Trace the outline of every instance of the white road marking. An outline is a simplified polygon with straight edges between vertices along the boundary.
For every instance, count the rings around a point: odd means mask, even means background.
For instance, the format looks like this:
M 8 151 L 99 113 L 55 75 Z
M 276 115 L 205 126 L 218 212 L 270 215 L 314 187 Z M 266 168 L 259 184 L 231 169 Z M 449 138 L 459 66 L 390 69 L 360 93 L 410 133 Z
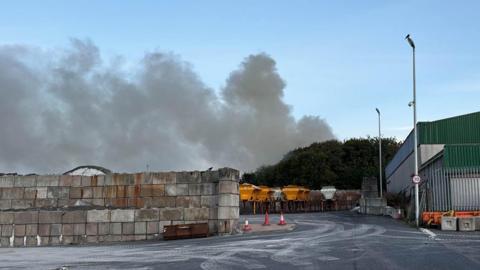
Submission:
M 431 231 L 427 229 L 423 228 L 420 228 L 420 232 L 421 231 L 429 236 L 429 238 L 433 239 L 437 239 L 436 238 L 437 235 Z

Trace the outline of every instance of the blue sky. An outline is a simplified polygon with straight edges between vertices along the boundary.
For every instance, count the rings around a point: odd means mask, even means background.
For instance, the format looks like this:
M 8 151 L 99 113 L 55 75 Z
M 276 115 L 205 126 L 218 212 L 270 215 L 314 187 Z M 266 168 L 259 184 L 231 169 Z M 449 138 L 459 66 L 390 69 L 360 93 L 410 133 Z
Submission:
M 316 115 L 326 119 L 339 139 L 377 134 L 377 122 L 375 107 L 379 107 L 383 114 L 382 123 L 384 136 L 393 136 L 404 139 L 412 125 L 412 111 L 407 105 L 412 97 L 411 50 L 404 38 L 407 33 L 411 33 L 417 46 L 417 61 L 418 117 L 420 121 L 427 121 L 480 110 L 480 20 L 478 14 L 480 2 L 474 1 L 278 1 L 157 1 L 2 1 L 0 11 L 0 44 L 26 44 L 48 49 L 65 47 L 71 38 L 90 38 L 107 58 L 119 54 L 134 62 L 146 52 L 157 49 L 177 54 L 184 60 L 191 63 L 195 71 L 208 86 L 218 91 L 225 83 L 227 76 L 250 54 L 265 52 L 277 61 L 278 71 L 287 84 L 285 91 L 285 102 L 291 105 L 295 116 Z

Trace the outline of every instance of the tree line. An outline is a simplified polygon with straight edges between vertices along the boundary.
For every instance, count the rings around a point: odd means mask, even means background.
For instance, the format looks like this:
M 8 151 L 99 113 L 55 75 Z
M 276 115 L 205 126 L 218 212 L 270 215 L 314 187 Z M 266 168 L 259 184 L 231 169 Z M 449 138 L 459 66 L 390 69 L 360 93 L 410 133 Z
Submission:
M 379 171 L 378 138 L 366 137 L 368 138 L 354 138 L 343 141 L 331 140 L 319 143 L 314 143 L 309 146 L 295 149 L 286 154 L 277 164 L 264 166 L 259 167 L 256 171 L 243 174 L 242 181 L 258 185 L 267 185 L 272 187 L 283 186 L 291 184 L 306 186 L 312 189 L 321 189 L 322 186 L 332 185 L 340 189 L 360 189 L 363 177 L 373 176 L 378 177 Z M 383 169 L 393 157 L 402 143 L 393 138 L 382 138 L 382 157 Z

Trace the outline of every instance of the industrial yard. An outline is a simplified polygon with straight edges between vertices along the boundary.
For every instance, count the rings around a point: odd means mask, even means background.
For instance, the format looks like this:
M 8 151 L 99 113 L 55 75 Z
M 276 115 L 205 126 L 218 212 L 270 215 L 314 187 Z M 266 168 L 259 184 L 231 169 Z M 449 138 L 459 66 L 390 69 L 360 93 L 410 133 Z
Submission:
M 390 218 L 360 215 L 349 212 L 330 212 L 326 213 L 287 214 L 287 223 L 297 223 L 295 230 L 288 232 L 274 232 L 266 234 L 244 234 L 213 238 L 172 241 L 128 243 L 110 245 L 34 248 L 28 248 L 1 250 L 0 256 L 1 268 L 32 269 L 33 264 L 39 269 L 103 269 L 107 268 L 124 269 L 276 269 L 413 269 L 477 269 L 480 259 L 480 233 L 457 233 L 453 235 L 434 230 L 435 237 Z M 253 223 L 262 223 L 263 216 L 241 216 L 249 218 Z M 272 216 L 272 221 L 278 221 L 278 216 Z
M 0 8 L 0 270 L 21 269 L 59 270 L 154 269 L 252 270 L 256 269 L 423 270 L 480 269 L 480 68 L 479 1 L 191 1 L 116 1 L 6 0 Z

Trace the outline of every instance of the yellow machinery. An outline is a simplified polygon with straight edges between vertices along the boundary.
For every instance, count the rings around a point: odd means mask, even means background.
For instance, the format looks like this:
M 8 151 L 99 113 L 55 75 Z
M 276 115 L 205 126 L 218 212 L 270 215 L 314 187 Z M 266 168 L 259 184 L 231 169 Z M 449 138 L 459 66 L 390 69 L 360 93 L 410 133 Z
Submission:
M 255 214 L 256 210 L 256 202 L 258 201 L 259 193 L 263 190 L 259 187 L 251 184 L 245 183 L 244 183 L 240 185 L 240 199 L 243 203 L 244 209 L 246 206 L 247 202 L 252 202 L 253 206 L 252 205 L 253 210 L 253 214 Z
M 269 202 L 273 200 L 273 198 L 274 190 L 267 186 L 259 186 L 260 190 L 256 195 L 257 195 L 256 200 L 254 201 L 263 202 Z
M 310 190 L 310 189 L 302 187 L 300 187 L 300 189 L 301 191 L 299 200 L 302 201 L 307 201 L 309 200 Z
M 356 190 L 348 190 L 338 191 L 332 186 L 328 186 L 324 187 L 320 190 L 311 190 L 305 187 L 296 185 L 288 185 L 281 188 L 277 187 L 273 188 L 264 185 L 258 186 L 247 183 L 240 184 L 240 199 L 244 206 L 240 209 L 246 213 L 251 213 L 256 214 L 256 212 L 263 213 L 263 211 L 275 212 L 282 211 L 294 212 L 299 211 L 319 211 L 345 209 L 351 209 L 358 201 L 360 197 L 360 192 Z
M 265 211 L 270 211 L 270 209 L 271 205 L 274 200 L 274 195 L 275 191 L 271 188 L 267 186 L 260 186 L 261 189 L 259 193 L 257 193 L 257 203 L 258 201 L 260 207 L 260 211 L 263 212 L 263 208 L 265 207 Z
M 284 187 L 283 186 L 282 191 L 287 201 L 287 208 L 290 209 L 297 210 L 299 206 L 304 209 L 306 210 L 306 203 L 309 199 L 309 195 L 310 191 L 309 189 L 301 186 L 293 185 L 288 185 Z
M 300 187 L 295 185 L 288 185 L 282 188 L 282 192 L 283 192 L 287 201 L 297 201 L 299 197 L 299 192 Z
M 244 183 L 240 185 L 240 200 L 245 202 L 248 201 L 255 201 L 258 195 L 257 195 L 260 191 L 262 189 L 254 185 L 246 183 Z
M 240 184 L 240 199 L 243 203 L 243 208 L 246 209 L 247 204 L 251 205 L 254 215 L 258 209 L 262 213 L 264 209 L 269 212 L 269 209 L 276 209 L 278 205 L 282 210 L 284 203 L 287 203 L 287 209 L 295 211 L 301 209 L 307 210 L 307 204 L 310 200 L 310 189 L 301 186 L 293 185 L 288 185 L 281 188 L 271 188 L 267 186 L 257 186 L 247 183 Z
M 285 195 L 286 200 L 289 201 L 307 201 L 309 197 L 310 189 L 301 186 L 293 185 L 288 185 L 284 187 L 283 186 L 282 191 Z

